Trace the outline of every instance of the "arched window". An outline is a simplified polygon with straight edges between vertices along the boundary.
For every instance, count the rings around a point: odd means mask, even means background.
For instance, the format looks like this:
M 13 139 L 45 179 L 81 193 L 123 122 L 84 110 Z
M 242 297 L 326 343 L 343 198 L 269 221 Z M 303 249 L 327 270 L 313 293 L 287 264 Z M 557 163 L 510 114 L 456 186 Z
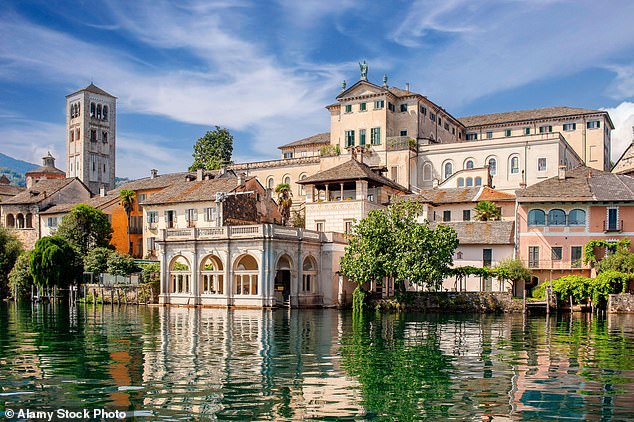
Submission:
M 467 159 L 464 164 L 464 168 L 467 169 L 473 169 L 474 167 L 474 160 L 472 159 Z
M 302 291 L 306 293 L 313 292 L 316 286 L 315 286 L 317 271 L 317 266 L 314 258 L 309 256 L 305 259 L 303 264 Z
M 444 179 L 450 178 L 453 173 L 453 166 L 451 162 L 446 162 L 444 165 Z
M 103 108 L 103 120 L 107 120 L 108 118 L 108 106 L 104 105 Z
M 481 186 L 482 184 L 482 178 L 478 176 L 478 177 L 475 178 L 475 186 Z
M 190 293 L 190 266 L 188 260 L 182 256 L 177 256 L 172 261 L 170 265 L 170 293 Z
M 15 226 L 15 217 L 12 215 L 14 214 L 8 214 L 6 218 L 6 227 L 10 228 L 14 228 Z
M 75 131 L 75 140 L 79 141 L 80 139 L 80 130 L 78 127 Z
M 541 226 L 545 225 L 546 221 L 545 211 L 538 209 L 534 209 L 529 211 L 528 216 L 528 225 L 531 226 Z
M 74 142 L 74 130 L 71 130 L 69 133 L 69 140 L 70 142 Z
M 20 214 L 17 214 L 16 223 L 15 227 L 19 229 L 23 229 L 25 225 L 24 222 L 24 216 L 22 213 L 18 213 Z
M 267 180 L 267 188 L 270 189 L 274 189 L 274 179 L 273 177 L 269 177 Z
M 298 193 L 300 196 L 304 196 L 305 194 L 305 186 L 300 184 L 299 186 L 298 184 Z M 304 173 L 300 175 L 299 179 L 300 181 L 305 179 L 306 177 L 307 179 L 307 174 Z
M 574 226 L 577 225 L 582 226 L 586 224 L 586 213 L 584 210 L 580 209 L 574 209 L 569 212 L 568 217 L 568 225 Z
M 423 180 L 426 181 L 431 181 L 432 179 L 432 164 L 428 162 L 426 162 L 423 166 Z
M 26 215 L 25 222 L 25 227 L 28 228 L 33 228 L 32 219 L 33 221 L 33 216 L 31 213 L 27 213 Z
M 244 255 L 236 263 L 234 272 L 235 276 L 234 281 L 234 294 L 239 295 L 258 295 L 258 264 L 254 257 L 250 255 Z
M 464 178 L 461 177 L 457 179 L 457 187 L 464 187 Z
M 95 103 L 90 102 L 90 117 L 95 117 L 96 113 L 96 107 Z
M 201 294 L 224 294 L 224 274 L 222 262 L 218 257 L 209 255 L 203 260 L 200 267 L 201 277 Z
M 101 119 L 102 115 L 102 108 L 101 104 L 98 104 L 97 107 L 97 114 L 96 114 L 98 119 Z
M 283 183 L 289 185 L 290 187 L 291 181 L 291 177 L 288 175 L 287 175 L 283 177 Z
M 492 176 L 495 176 L 497 172 L 497 162 L 496 158 L 492 157 L 488 160 L 489 171 Z
M 548 225 L 551 226 L 561 226 L 566 224 L 566 215 L 564 211 L 560 209 L 554 209 L 549 211 L 548 216 Z
M 473 178 L 471 177 L 467 177 L 466 180 L 466 186 L 468 187 L 472 187 L 473 185 Z
M 515 156 L 514 156 L 510 158 L 510 172 L 511 174 L 515 174 L 519 173 L 519 157 Z
M 76 116 L 78 117 L 81 113 L 81 104 L 78 102 L 76 105 Z

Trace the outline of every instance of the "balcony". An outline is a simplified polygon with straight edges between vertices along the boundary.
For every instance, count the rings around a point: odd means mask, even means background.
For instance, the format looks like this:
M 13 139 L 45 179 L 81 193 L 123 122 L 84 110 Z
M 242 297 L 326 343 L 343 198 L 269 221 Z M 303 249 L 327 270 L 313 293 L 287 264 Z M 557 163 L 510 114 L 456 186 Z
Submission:
M 172 229 L 160 230 L 161 234 L 161 240 L 166 241 L 201 240 L 244 239 L 263 238 L 280 238 L 300 240 L 311 240 L 315 241 L 328 240 L 324 234 L 319 232 L 297 228 L 274 225 L 270 224 L 262 225 L 227 226 L 221 227 L 193 228 Z
M 604 232 L 619 232 L 623 231 L 623 220 L 617 221 L 619 220 L 613 220 L 607 221 L 603 221 Z
M 544 259 L 536 260 L 528 259 L 523 259 L 522 261 L 524 265 L 531 269 L 564 270 L 585 269 L 590 268 L 583 264 L 581 259 L 572 261 L 568 260 L 548 260 Z

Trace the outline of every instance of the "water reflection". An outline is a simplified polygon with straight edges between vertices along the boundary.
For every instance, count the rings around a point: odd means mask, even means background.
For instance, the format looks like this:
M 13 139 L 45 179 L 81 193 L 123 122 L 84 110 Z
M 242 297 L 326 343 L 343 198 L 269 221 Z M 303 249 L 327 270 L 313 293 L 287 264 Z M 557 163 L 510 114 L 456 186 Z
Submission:
M 588 316 L 560 317 L 486 316 L 456 317 L 416 314 L 367 315 L 360 319 L 336 310 L 284 311 L 133 307 L 53 307 L 49 305 L 18 307 L 0 305 L 0 409 L 26 407 L 42 410 L 62 406 L 73 409 L 103 407 L 140 412 L 158 417 L 187 418 L 192 415 L 222 419 L 334 419 L 338 418 L 421 419 L 551 419 L 580 418 L 618 420 L 633 418 L 634 386 L 634 316 L 611 316 L 606 320 Z

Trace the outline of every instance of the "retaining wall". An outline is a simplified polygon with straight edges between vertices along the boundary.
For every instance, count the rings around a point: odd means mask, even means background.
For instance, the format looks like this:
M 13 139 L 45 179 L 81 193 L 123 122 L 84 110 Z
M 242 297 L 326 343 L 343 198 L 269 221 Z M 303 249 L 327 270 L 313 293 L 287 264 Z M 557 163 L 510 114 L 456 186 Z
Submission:
M 613 294 L 609 295 L 607 308 L 609 313 L 634 313 L 634 294 L 626 293 L 619 294 Z
M 523 312 L 523 299 L 513 299 L 511 292 L 409 292 L 399 299 L 393 298 L 380 298 L 370 297 L 367 302 L 371 308 L 383 310 L 421 311 L 436 312 L 460 312 L 483 313 Z

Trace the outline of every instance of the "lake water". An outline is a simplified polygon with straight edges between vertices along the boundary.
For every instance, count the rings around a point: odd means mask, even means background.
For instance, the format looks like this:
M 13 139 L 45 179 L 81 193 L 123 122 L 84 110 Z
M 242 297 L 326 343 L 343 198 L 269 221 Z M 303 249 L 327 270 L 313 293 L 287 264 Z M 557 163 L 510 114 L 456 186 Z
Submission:
M 185 420 L 193 417 L 244 420 L 352 419 L 445 420 L 634 420 L 634 316 L 608 316 L 605 320 L 587 315 L 526 317 L 522 315 L 449 316 L 417 314 L 367 315 L 358 319 L 349 311 L 325 310 L 232 310 L 143 307 L 61 307 L 2 304 L 0 308 L 0 415 L 7 410 L 116 409 L 153 419 Z

